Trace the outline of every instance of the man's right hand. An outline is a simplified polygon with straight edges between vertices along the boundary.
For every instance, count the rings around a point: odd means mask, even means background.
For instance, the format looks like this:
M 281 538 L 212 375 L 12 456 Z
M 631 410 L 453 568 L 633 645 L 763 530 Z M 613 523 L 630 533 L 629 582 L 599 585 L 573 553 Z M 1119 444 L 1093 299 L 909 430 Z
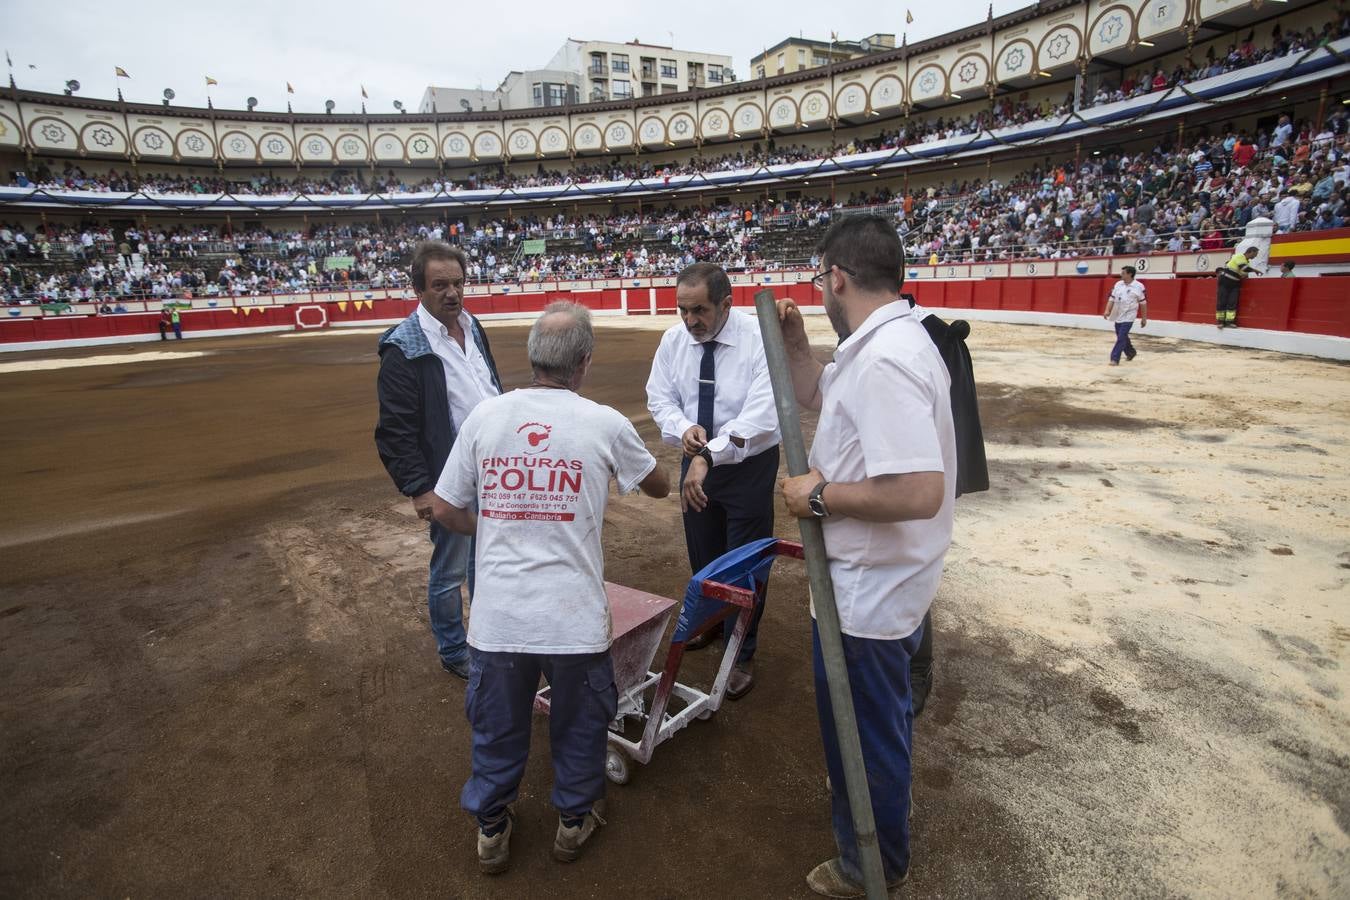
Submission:
M 414 509 L 420 519 L 427 522 L 433 521 L 433 501 L 435 497 L 434 491 L 428 491 L 420 495 L 411 498 Z
M 682 448 L 685 456 L 694 457 L 706 444 L 708 439 L 705 429 L 700 425 L 695 424 L 685 431 L 682 437 Z
M 797 304 L 791 299 L 780 299 L 776 304 L 785 345 L 788 352 L 793 355 L 810 355 L 809 341 L 806 334 L 803 317 Z

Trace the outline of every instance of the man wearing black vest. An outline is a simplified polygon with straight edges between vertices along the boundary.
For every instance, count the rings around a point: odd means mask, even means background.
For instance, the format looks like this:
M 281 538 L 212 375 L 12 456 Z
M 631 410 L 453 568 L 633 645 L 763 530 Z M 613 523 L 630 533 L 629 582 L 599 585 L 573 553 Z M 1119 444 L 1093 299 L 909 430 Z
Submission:
M 467 260 L 462 250 L 439 241 L 424 241 L 417 246 L 411 264 L 411 280 L 420 304 L 408 318 L 382 335 L 379 344 L 380 366 L 378 380 L 379 420 L 374 436 L 381 459 L 398 490 L 410 499 L 418 517 L 427 523 L 433 548 L 428 585 L 429 617 L 443 669 L 462 679 L 468 678 L 468 649 L 463 621 L 461 587 L 467 581 L 472 594 L 473 570 L 473 539 L 443 527 L 432 518 L 433 489 L 445 465 L 459 427 L 479 401 L 501 394 L 501 384 L 486 335 L 479 321 L 462 307 Z

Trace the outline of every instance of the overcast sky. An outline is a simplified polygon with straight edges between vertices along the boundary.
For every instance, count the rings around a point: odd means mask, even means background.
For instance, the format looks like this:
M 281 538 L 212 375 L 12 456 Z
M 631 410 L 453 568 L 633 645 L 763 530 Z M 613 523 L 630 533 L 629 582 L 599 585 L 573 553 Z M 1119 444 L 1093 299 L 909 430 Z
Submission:
M 322 112 L 325 99 L 334 99 L 338 113 L 359 111 L 364 83 L 370 112 L 392 112 L 395 99 L 415 113 L 426 85 L 494 88 L 511 69 L 541 68 L 567 38 L 672 44 L 682 50 L 730 54 L 738 79 L 750 78 L 749 59 L 764 47 L 798 34 L 827 41 L 832 30 L 843 40 L 857 40 L 873 33 L 907 33 L 912 42 L 985 20 L 989 0 L 903 0 L 895 4 L 847 0 L 754 0 L 739 3 L 711 0 L 656 4 L 630 3 L 560 3 L 555 0 L 499 0 L 489 3 L 418 3 L 407 0 L 213 3 L 153 0 L 119 2 L 75 0 L 0 0 L 0 39 L 11 58 L 18 87 L 59 93 L 69 78 L 80 81 L 79 95 L 112 99 L 119 85 L 129 101 L 158 102 L 166 86 L 177 92 L 176 105 L 205 106 L 207 74 L 220 83 L 209 90 L 217 107 L 243 108 L 247 97 L 258 97 L 260 110 L 283 110 L 289 98 L 297 112 Z M 1027 0 L 994 0 L 995 16 L 1029 5 Z M 113 67 L 122 66 L 132 78 L 116 79 Z M 905 25 L 906 2 L 916 21 Z M 296 94 L 287 98 L 286 81 L 292 82 Z

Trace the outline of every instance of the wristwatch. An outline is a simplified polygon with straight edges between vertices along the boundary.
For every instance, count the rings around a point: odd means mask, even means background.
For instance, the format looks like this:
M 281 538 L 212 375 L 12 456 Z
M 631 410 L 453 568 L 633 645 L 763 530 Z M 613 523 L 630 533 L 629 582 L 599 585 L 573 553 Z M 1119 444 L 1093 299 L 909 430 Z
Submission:
M 808 499 L 808 505 L 813 515 L 819 518 L 829 517 L 830 513 L 823 499 L 823 491 L 829 482 L 822 480 L 812 491 Z
M 710 469 L 714 466 L 714 462 L 711 450 L 706 445 L 700 449 L 696 456 L 703 458 L 707 463 Z

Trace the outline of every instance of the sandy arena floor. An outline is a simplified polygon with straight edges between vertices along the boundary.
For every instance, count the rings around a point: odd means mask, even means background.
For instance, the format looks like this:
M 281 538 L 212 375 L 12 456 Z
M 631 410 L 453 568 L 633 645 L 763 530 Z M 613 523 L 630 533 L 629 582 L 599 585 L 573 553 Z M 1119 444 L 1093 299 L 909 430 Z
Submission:
M 805 871 L 833 853 L 810 676 L 804 567 L 780 562 L 763 628 L 756 691 L 663 746 L 627 787 L 610 789 L 610 822 L 585 860 L 566 868 L 552 862 L 547 731 L 541 720 L 523 791 L 512 871 L 491 882 L 477 875 L 471 824 L 456 802 L 469 765 L 462 683 L 441 673 L 423 617 L 427 542 L 407 503 L 396 496 L 374 454 L 374 335 L 195 339 L 123 365 L 0 372 L 0 445 L 5 463 L 0 551 L 0 896 L 803 897 Z M 1105 334 L 977 323 L 972 339 L 994 488 L 958 501 L 956 536 L 936 610 L 938 669 L 935 693 L 917 731 L 915 862 L 904 894 L 917 897 L 1345 897 L 1350 890 L 1350 474 L 1350 367 L 1308 359 L 1141 337 L 1138 361 L 1108 369 Z M 604 532 L 609 579 L 676 597 L 688 575 L 677 502 L 618 498 Z M 661 322 L 604 322 L 587 395 L 622 409 L 656 445 L 642 390 Z M 527 380 L 522 325 L 489 323 L 508 385 Z M 22 360 L 143 355 L 130 347 L 25 355 Z M 684 674 L 710 676 L 711 654 L 695 655 Z M 817 318 L 822 354 L 834 343 Z M 780 509 L 779 534 L 797 535 Z

